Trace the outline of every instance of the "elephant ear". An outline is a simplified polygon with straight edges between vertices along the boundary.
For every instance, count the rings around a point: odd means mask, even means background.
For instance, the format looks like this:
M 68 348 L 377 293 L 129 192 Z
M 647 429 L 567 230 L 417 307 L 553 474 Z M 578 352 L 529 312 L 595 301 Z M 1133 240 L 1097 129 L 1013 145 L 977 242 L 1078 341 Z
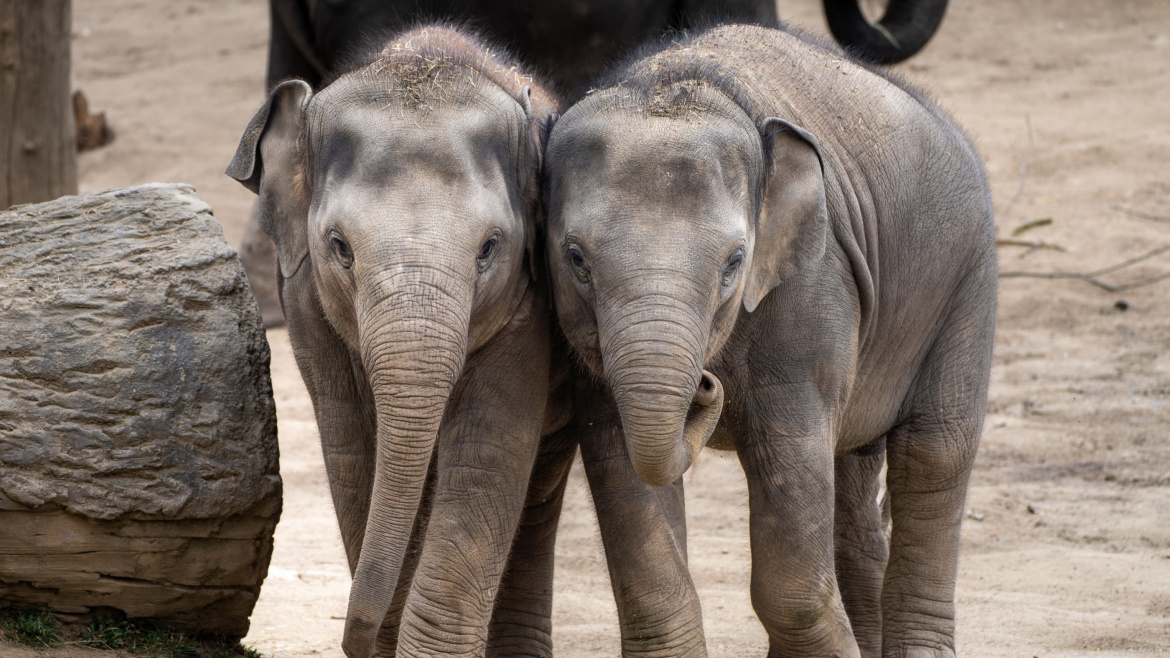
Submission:
M 251 120 L 225 173 L 260 196 L 259 222 L 261 229 L 272 238 L 276 246 L 281 276 L 287 280 L 295 274 L 308 254 L 307 229 L 308 191 L 304 183 L 305 155 L 302 148 L 301 135 L 305 120 L 305 108 L 313 93 L 308 84 L 300 80 L 289 80 L 273 89 L 268 100 Z
M 825 253 L 828 228 L 823 166 L 818 141 L 805 130 L 779 118 L 768 118 L 761 128 L 765 153 L 769 167 L 756 229 L 752 258 L 743 296 L 743 306 L 751 313 L 769 292 L 784 280 L 804 267 L 821 259 Z
M 542 265 L 538 262 L 536 250 L 537 238 L 543 228 L 543 218 L 541 198 L 539 186 L 545 132 L 540 118 L 534 115 L 531 98 L 531 87 L 525 84 L 520 91 L 516 99 L 524 112 L 526 124 L 521 133 L 518 163 L 519 187 L 527 224 L 526 231 L 526 251 L 531 279 L 536 281 Z

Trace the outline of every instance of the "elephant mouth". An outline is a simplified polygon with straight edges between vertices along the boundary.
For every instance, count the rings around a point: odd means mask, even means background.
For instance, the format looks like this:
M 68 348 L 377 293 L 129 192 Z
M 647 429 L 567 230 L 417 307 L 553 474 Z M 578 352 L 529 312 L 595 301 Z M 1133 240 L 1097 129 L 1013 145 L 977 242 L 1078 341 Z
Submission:
M 721 382 L 713 375 L 708 371 L 704 370 L 691 405 L 692 411 L 696 406 L 703 407 L 709 407 L 721 400 L 723 393 Z
M 702 448 L 707 444 L 715 430 L 722 412 L 724 400 L 724 390 L 720 380 L 707 370 L 703 370 L 699 383 L 688 411 L 684 428 L 684 440 L 690 449 L 692 462 Z

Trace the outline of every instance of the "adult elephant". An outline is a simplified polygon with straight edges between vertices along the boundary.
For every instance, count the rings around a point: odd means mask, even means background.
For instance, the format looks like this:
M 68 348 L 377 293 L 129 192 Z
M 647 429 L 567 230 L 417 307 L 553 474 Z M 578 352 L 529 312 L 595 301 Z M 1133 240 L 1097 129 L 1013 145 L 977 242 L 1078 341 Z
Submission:
M 293 76 L 314 83 L 324 78 L 364 37 L 389 29 L 398 29 L 423 19 L 467 20 L 472 28 L 504 44 L 534 69 L 552 80 L 568 101 L 586 90 L 589 80 L 637 45 L 658 37 L 669 29 L 687 28 L 700 19 L 711 17 L 765 25 L 777 23 L 775 0 L 305 0 L 271 0 L 272 26 L 269 54 L 268 87 Z
M 832 34 L 845 49 L 858 58 L 878 64 L 890 64 L 905 60 L 919 51 L 931 38 L 940 24 L 947 6 L 947 0 L 888 0 L 881 18 L 875 21 L 868 18 L 862 7 L 865 0 L 824 0 L 826 18 Z

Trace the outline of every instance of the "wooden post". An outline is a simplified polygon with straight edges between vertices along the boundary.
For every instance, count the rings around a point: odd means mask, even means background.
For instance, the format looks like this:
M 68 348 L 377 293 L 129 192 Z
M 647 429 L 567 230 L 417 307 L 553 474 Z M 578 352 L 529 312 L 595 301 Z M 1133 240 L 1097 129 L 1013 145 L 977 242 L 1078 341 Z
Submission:
M 14 204 L 42 202 L 77 192 L 76 150 L 70 91 L 71 0 L 0 0 L 0 211 Z

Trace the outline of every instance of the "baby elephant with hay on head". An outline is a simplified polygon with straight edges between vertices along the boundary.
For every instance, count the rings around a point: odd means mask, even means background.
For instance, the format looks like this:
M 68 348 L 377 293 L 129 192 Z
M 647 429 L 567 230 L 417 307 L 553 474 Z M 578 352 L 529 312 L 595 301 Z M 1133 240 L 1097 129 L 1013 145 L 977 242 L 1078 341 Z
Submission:
M 701 611 L 687 568 L 681 477 L 703 445 L 738 451 L 749 489 L 752 603 L 770 638 L 770 656 L 954 657 L 954 591 L 964 498 L 983 420 L 995 320 L 996 264 L 991 200 L 978 156 L 962 134 L 934 105 L 904 85 L 789 32 L 739 25 L 679 36 L 619 72 L 567 112 L 552 128 L 545 156 L 549 265 L 559 319 L 567 339 L 590 373 L 577 384 L 575 419 L 609 563 L 627 656 L 705 656 Z M 886 544 L 876 497 L 883 457 L 887 463 L 893 534 Z
M 279 84 L 248 126 L 227 173 L 260 195 L 260 225 L 274 239 L 278 253 L 281 297 L 297 362 L 313 402 L 331 489 L 353 580 L 343 642 L 346 654 L 480 656 L 487 650 L 536 656 L 550 653 L 552 519 L 544 509 L 522 520 L 534 460 L 555 477 L 533 479 L 532 500 L 545 501 L 566 472 L 573 450 L 552 450 L 541 439 L 548 395 L 550 370 L 547 294 L 532 277 L 537 231 L 539 136 L 557 101 L 509 61 L 455 29 L 434 25 L 401 34 L 316 93 L 299 79 Z M 517 567 L 504 573 L 517 526 L 522 528 L 512 557 Z

